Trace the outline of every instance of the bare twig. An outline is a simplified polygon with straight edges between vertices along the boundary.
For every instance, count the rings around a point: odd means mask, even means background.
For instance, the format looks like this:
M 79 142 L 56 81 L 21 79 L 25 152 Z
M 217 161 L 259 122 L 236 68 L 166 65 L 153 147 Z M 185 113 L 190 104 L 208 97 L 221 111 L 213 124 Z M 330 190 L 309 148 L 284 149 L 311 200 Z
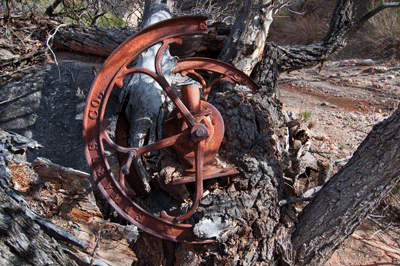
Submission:
M 278 206 L 282 206 L 286 204 L 300 202 L 310 201 L 313 199 L 309 197 L 303 198 L 304 197 L 299 198 L 293 197 L 289 197 L 289 198 L 282 200 L 280 200 L 278 204 L 280 205 Z
M 61 73 L 57 59 L 55 54 L 51 48 L 50 44 L 48 43 L 52 40 L 59 29 L 61 27 L 66 26 L 66 24 L 61 24 L 56 27 L 53 34 L 49 34 L 49 35 L 46 41 L 46 45 L 48 49 L 49 49 L 52 54 L 54 58 L 54 60 L 58 68 L 59 76 L 60 81 L 61 79 Z
M 106 224 L 102 224 L 102 225 L 97 234 L 97 239 L 96 244 L 91 254 L 90 266 L 92 266 L 94 261 L 94 257 L 97 249 L 101 241 L 101 240 L 103 237 L 101 234 L 102 231 L 105 225 Z
M 19 34 L 16 34 L 14 30 L 6 25 L 5 24 L 6 29 L 7 31 L 7 29 L 11 31 L 11 33 L 12 33 L 21 41 L 23 45 L 27 45 L 26 44 L 18 35 Z
M 103 234 L 102 233 L 102 232 L 106 223 L 103 223 L 101 227 L 98 232 L 97 237 L 97 241 L 92 253 L 91 252 L 91 257 L 90 266 L 92 266 L 95 261 L 95 258 L 94 258 L 96 251 L 99 246 L 102 239 L 110 234 L 114 233 L 116 229 L 117 228 L 113 226 L 112 229 L 108 230 Z
M 395 200 L 400 206 L 400 201 L 396 199 L 395 195 L 392 193 L 392 192 L 391 190 L 390 195 L 391 195 L 393 200 Z
M 315 187 L 314 187 L 308 190 L 302 194 L 302 197 L 305 198 L 310 198 L 314 196 L 315 194 L 321 190 L 322 186 L 317 186 Z
M 0 75 L 0 78 L 8 76 L 12 76 L 11 75 L 16 73 L 25 71 L 26 70 L 31 68 L 31 66 L 30 66 L 23 68 L 14 70 L 14 71 L 9 72 L 5 74 Z M 4 102 L 0 102 L 0 106 L 2 104 L 4 104 Z
M 331 157 L 330 160 L 330 161 L 328 169 L 326 175 L 324 182 L 325 183 L 326 183 L 330 180 L 331 176 L 331 173 L 333 169 L 333 161 Z
M 400 250 L 395 248 L 389 247 L 385 245 L 373 242 L 355 234 L 354 234 L 350 236 L 369 245 L 382 250 L 386 252 L 389 252 L 398 255 L 400 255 Z
M 335 164 L 348 160 L 353 156 L 351 155 L 346 157 L 345 157 L 334 161 Z

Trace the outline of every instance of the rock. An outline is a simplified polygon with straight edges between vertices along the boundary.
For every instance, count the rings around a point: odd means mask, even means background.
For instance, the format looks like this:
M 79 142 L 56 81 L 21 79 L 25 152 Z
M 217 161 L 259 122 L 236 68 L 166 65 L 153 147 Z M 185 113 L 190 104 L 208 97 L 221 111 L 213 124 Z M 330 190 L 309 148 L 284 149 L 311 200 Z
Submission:
M 353 59 L 349 60 L 345 60 L 341 62 L 340 61 L 339 67 L 344 67 L 351 66 L 355 65 L 358 61 L 359 60 Z
M 383 85 L 379 83 L 375 83 L 377 84 L 374 84 L 371 86 L 377 89 L 383 89 Z
M 375 72 L 379 73 L 383 73 L 387 71 L 388 69 L 384 66 L 376 66 L 375 68 Z
M 351 153 L 346 149 L 341 149 L 341 151 L 345 157 L 347 157 L 351 155 Z
M 366 60 L 361 60 L 358 64 L 358 65 L 363 66 L 371 66 L 375 65 L 375 62 L 371 59 L 364 59 Z
M 86 97 L 93 81 L 94 77 L 92 65 L 74 61 L 60 61 L 58 67 L 54 64 L 48 64 L 33 68 L 25 74 L 21 80 L 10 82 L 0 87 L 0 101 L 2 105 L 0 112 L 0 128 L 12 131 L 24 136 L 34 139 L 43 146 L 41 150 L 27 151 L 27 159 L 30 163 L 37 157 L 51 158 L 54 163 L 80 170 L 89 171 L 83 151 L 84 147 L 82 133 L 82 116 L 86 101 Z M 116 103 L 115 97 L 110 97 L 109 105 Z
M 375 69 L 374 67 L 370 67 L 365 69 L 362 71 L 365 73 L 372 73 L 376 70 Z

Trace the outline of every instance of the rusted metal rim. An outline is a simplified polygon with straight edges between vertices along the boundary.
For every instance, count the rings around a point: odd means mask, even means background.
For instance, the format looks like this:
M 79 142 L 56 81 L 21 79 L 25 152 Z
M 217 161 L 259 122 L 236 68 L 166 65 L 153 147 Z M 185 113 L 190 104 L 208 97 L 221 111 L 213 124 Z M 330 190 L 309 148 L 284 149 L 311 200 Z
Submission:
M 105 154 L 102 141 L 105 128 L 103 119 L 105 109 L 108 99 L 115 84 L 119 85 L 116 79 L 117 74 L 125 69 L 139 55 L 148 48 L 166 39 L 175 38 L 187 35 L 203 35 L 207 33 L 206 26 L 206 17 L 188 17 L 173 19 L 155 24 L 141 31 L 121 44 L 110 56 L 104 64 L 93 83 L 88 98 L 84 115 L 83 131 L 85 146 L 85 154 L 94 179 L 100 190 L 107 199 L 110 204 L 120 215 L 146 232 L 165 239 L 174 241 L 196 243 L 210 243 L 212 240 L 197 239 L 192 230 L 193 225 L 183 224 L 175 224 L 164 220 L 146 211 L 124 194 L 123 191 L 113 176 Z
M 252 90 L 252 92 L 256 92 L 259 88 L 257 84 L 250 78 L 244 73 L 231 65 L 218 60 L 208 58 L 198 57 L 191 57 L 193 58 L 178 59 L 176 66 L 173 73 L 179 73 L 190 70 L 205 70 L 223 75 L 235 82 L 234 83 L 246 86 Z
M 174 68 L 174 73 L 180 73 L 184 75 L 188 73 L 194 74 L 194 75 L 203 86 L 203 97 L 207 100 L 209 92 L 214 85 L 218 82 L 225 79 L 230 81 L 233 83 L 243 85 L 251 89 L 254 94 L 259 88 L 257 84 L 254 81 L 241 71 L 230 65 L 221 61 L 213 59 L 198 57 L 191 57 L 193 58 L 178 59 L 175 69 Z M 220 74 L 224 77 L 213 81 L 207 84 L 201 76 L 195 72 L 197 70 L 205 70 L 216 73 Z

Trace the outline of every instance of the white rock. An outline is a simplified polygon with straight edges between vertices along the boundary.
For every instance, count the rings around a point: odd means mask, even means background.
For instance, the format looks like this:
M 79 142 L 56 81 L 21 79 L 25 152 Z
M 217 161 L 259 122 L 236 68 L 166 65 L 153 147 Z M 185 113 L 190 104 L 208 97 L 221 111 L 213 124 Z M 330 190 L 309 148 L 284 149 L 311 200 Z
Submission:
M 375 62 L 371 59 L 366 59 L 361 61 L 357 64 L 359 65 L 364 66 L 371 66 L 375 65 Z
M 383 73 L 387 71 L 387 68 L 383 66 L 376 66 L 375 69 L 376 72 L 379 73 Z

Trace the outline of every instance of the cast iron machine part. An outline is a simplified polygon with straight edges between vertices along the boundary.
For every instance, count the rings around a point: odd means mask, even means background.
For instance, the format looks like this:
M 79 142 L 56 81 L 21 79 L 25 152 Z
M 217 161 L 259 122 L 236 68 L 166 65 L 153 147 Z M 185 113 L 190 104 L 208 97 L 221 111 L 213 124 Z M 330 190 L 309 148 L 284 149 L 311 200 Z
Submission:
M 238 84 L 246 86 L 255 92 L 259 87 L 246 75 L 232 66 L 217 60 L 205 58 L 194 58 L 178 59 L 174 71 L 184 76 L 189 74 L 201 84 L 201 92 L 199 86 L 189 86 L 181 89 L 181 98 L 179 98 L 164 76 L 161 67 L 161 58 L 166 48 L 173 43 L 182 44 L 181 37 L 191 35 L 207 35 L 206 17 L 185 17 L 167 20 L 147 27 L 125 41 L 108 57 L 93 83 L 87 101 L 84 116 L 84 130 L 85 154 L 94 179 L 102 193 L 114 209 L 124 218 L 142 230 L 155 236 L 172 241 L 192 243 L 212 243 L 214 239 L 200 239 L 193 234 L 193 225 L 182 223 L 195 213 L 203 196 L 203 180 L 238 173 L 233 167 L 222 171 L 213 167 L 212 162 L 218 150 L 224 135 L 224 122 L 216 108 L 206 101 L 212 87 L 223 80 L 227 80 L 234 84 Z M 107 132 L 108 124 L 104 118 L 106 106 L 113 88 L 122 88 L 124 78 L 135 73 L 145 74 L 154 79 L 162 88 L 173 103 L 175 107 L 168 119 L 166 127 L 167 137 L 154 143 L 138 147 L 128 147 L 112 139 Z M 142 154 L 173 146 L 178 154 L 192 166 L 192 175 L 177 178 L 172 181 L 173 185 L 185 184 L 191 182 L 195 182 L 195 190 L 192 204 L 187 212 L 175 217 L 170 215 L 163 211 L 157 216 L 149 212 L 139 205 L 132 197 L 131 189 L 127 188 L 125 182 L 132 184 L 129 180 L 134 178 L 130 170 L 131 162 Z M 150 47 L 158 43 L 162 43 L 155 57 L 155 71 L 151 71 L 145 68 L 129 66 L 139 55 Z M 124 159 L 120 166 L 118 180 L 113 174 L 106 156 L 105 145 L 114 150 Z M 206 80 L 201 74 L 203 70 L 221 75 L 221 77 L 211 81 Z M 120 122 L 115 131 L 126 131 L 127 125 Z

